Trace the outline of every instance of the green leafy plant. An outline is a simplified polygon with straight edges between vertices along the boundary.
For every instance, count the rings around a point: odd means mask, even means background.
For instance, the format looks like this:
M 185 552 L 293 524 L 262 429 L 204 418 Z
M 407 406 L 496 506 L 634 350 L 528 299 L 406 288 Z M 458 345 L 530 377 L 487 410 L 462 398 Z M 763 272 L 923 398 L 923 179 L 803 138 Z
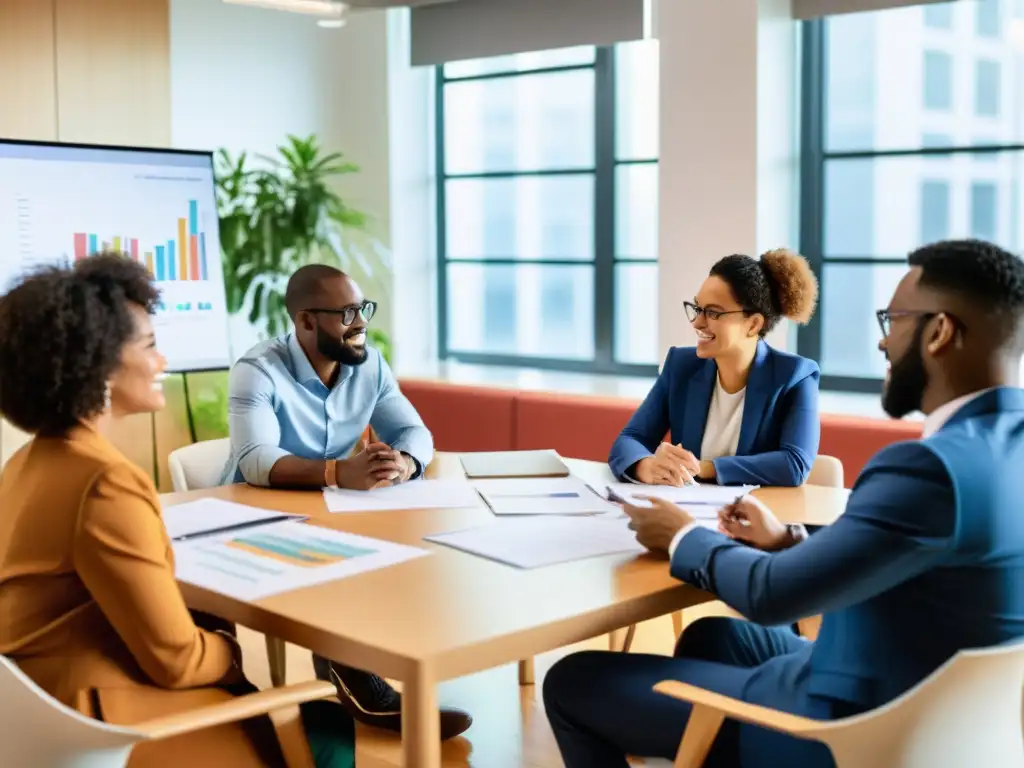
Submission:
M 372 278 L 376 269 L 389 268 L 387 251 L 367 232 L 368 216 L 345 203 L 332 185 L 340 178 L 360 171 L 339 152 L 324 153 L 316 136 L 301 137 L 290 136 L 274 157 L 257 155 L 253 164 L 246 152 L 235 157 L 222 148 L 217 154 L 217 196 L 228 311 L 233 314 L 248 308 L 248 319 L 272 337 L 283 332 L 290 324 L 283 297 L 288 278 L 296 269 L 310 263 L 332 264 L 357 278 Z M 390 356 L 390 341 L 381 329 L 374 329 L 370 340 Z

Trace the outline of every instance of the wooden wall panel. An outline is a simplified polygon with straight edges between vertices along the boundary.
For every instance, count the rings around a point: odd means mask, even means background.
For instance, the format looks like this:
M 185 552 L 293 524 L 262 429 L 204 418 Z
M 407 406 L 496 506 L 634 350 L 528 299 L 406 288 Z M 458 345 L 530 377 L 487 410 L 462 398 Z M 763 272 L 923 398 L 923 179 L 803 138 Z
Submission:
M 54 0 L 0 0 L 0 137 L 28 139 L 53 140 L 57 135 L 54 29 Z
M 169 0 L 55 0 L 58 135 L 61 141 L 149 146 L 170 146 L 171 136 Z
M 157 470 L 158 474 L 157 481 L 158 489 L 165 493 L 172 490 L 167 458 L 171 451 L 192 443 L 188 423 L 183 380 L 183 375 L 176 374 L 167 377 L 164 382 L 164 392 L 166 400 L 166 407 L 155 415 Z

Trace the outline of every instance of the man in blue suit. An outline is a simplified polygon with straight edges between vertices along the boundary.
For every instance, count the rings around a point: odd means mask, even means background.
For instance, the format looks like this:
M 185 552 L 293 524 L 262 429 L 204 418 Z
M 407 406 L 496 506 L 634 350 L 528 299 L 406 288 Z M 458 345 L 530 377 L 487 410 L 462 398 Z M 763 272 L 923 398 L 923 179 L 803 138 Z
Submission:
M 567 657 L 551 670 L 543 687 L 547 711 L 568 768 L 626 768 L 624 754 L 673 757 L 678 747 L 691 707 L 650 690 L 659 680 L 676 679 L 746 701 L 817 719 L 834 719 L 880 707 L 916 685 L 960 649 L 993 645 L 1024 635 L 1024 539 L 1020 471 L 1024 464 L 1024 390 L 1017 387 L 1024 347 L 1024 262 L 995 246 L 977 241 L 950 241 L 927 246 L 910 255 L 911 270 L 900 283 L 888 308 L 877 313 L 883 336 L 880 348 L 891 363 L 883 395 L 884 409 L 896 419 L 918 409 L 927 414 L 923 440 L 892 445 L 879 453 L 859 476 L 843 517 L 809 539 L 779 522 L 765 506 L 749 497 L 721 512 L 723 533 L 699 527 L 685 511 L 665 502 L 649 508 L 627 508 L 639 540 L 650 549 L 670 552 L 672 576 L 710 591 L 755 623 L 717 617 L 698 621 L 681 636 L 674 657 L 588 652 Z M 727 720 L 705 765 L 753 768 L 787 765 L 816 768 L 834 765 L 826 746 Z M 821 612 L 825 617 L 816 643 L 764 625 L 785 624 Z

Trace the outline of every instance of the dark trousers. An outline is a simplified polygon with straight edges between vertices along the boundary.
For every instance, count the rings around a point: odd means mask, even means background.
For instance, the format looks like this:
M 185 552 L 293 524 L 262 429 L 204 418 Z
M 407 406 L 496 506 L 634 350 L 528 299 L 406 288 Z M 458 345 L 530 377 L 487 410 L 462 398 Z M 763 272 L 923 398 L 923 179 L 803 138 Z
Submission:
M 839 716 L 830 702 L 806 694 L 806 660 L 811 644 L 787 628 L 767 628 L 738 619 L 713 617 L 697 621 L 681 635 L 673 657 L 609 652 L 580 652 L 558 662 L 546 676 L 543 693 L 546 710 L 567 768 L 627 768 L 626 756 L 675 758 L 691 708 L 690 704 L 653 692 L 653 685 L 666 679 L 678 680 L 735 698 L 818 719 L 829 719 Z M 705 764 L 706 768 L 770 768 L 781 765 L 798 765 L 802 768 L 835 768 L 830 752 L 825 746 L 726 719 Z

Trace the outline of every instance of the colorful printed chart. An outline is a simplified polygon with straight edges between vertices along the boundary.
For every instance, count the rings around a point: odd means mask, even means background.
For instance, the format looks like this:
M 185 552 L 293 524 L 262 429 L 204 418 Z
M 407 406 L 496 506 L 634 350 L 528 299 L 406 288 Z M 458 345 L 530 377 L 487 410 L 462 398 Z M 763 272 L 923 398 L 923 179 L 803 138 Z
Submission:
M 424 550 L 289 520 L 229 533 L 174 543 L 176 576 L 181 581 L 236 598 L 251 600 L 343 578 L 394 565 L 429 554 Z

